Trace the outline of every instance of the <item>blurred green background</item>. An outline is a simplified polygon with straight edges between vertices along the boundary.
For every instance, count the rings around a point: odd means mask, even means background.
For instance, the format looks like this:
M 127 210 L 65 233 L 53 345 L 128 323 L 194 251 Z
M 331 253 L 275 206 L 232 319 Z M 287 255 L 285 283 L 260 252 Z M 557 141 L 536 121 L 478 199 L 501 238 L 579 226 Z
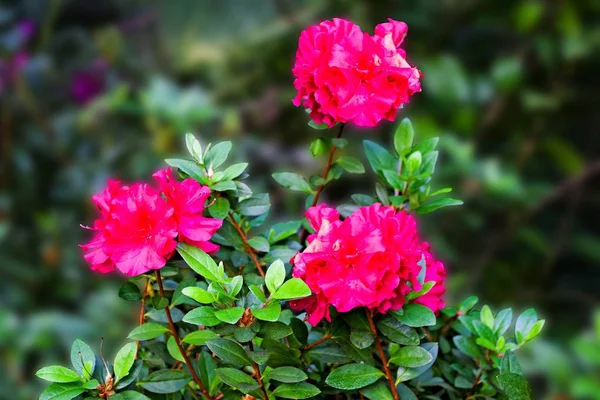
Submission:
M 133 1 L 21 0 L 0 4 L 0 399 L 35 399 L 42 385 L 32 376 L 39 366 L 65 361 L 73 338 L 81 337 L 97 348 L 104 336 L 105 354 L 110 357 L 136 322 L 136 309 L 116 296 L 122 277 L 93 275 L 84 264 L 78 245 L 88 238 L 78 224 L 91 223 L 94 213 L 89 196 L 102 188 L 108 177 L 147 181 L 165 156 L 183 155 L 183 135 L 190 130 L 204 141 L 226 139 L 235 141 L 235 158 L 251 162 L 252 185 L 272 192 L 271 222 L 300 215 L 303 199 L 279 189 L 269 175 L 275 170 L 318 171 L 306 145 L 320 133 L 308 127 L 306 113 L 290 104 L 294 94 L 291 72 L 299 33 L 307 25 L 336 16 L 349 18 L 368 31 L 389 17 L 409 23 L 406 45 L 409 60 L 424 72 L 423 88 L 401 114 L 412 118 L 419 139 L 440 135 L 441 158 L 434 187 L 452 186 L 466 205 L 421 217 L 422 232 L 450 269 L 449 303 L 473 293 L 496 308 L 512 305 L 518 311 L 533 305 L 547 322 L 543 339 L 525 349 L 524 362 L 536 389 L 536 399 L 600 398 L 600 314 L 592 318 L 600 303 L 600 80 L 600 2 L 589 0 L 522 0 L 500 1 L 466 0 L 379 1 L 359 0 L 223 0 Z M 369 192 L 373 187 L 373 175 L 343 179 L 325 190 L 328 202 L 343 202 L 352 191 Z M 395 124 L 383 124 L 373 130 L 346 129 L 351 140 L 350 152 L 364 159 L 360 142 L 365 135 L 388 145 Z

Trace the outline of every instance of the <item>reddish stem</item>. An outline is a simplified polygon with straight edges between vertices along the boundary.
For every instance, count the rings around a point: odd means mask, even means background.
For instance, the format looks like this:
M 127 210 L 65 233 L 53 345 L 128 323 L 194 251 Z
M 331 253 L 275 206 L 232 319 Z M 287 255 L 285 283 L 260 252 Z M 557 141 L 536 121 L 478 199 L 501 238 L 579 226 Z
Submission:
M 249 245 L 247 237 L 240 226 L 235 219 L 234 215 L 230 211 L 229 216 L 230 221 L 240 236 L 244 245 L 246 251 L 253 261 L 260 275 L 264 278 L 265 276 L 259 261 L 257 257 L 254 249 Z
M 139 313 L 138 322 L 138 326 L 143 324 L 144 322 L 145 312 L 146 298 L 147 292 L 148 280 L 146 280 L 144 286 L 143 294 L 142 296 L 141 303 L 141 307 Z M 136 346 L 137 346 L 135 358 L 137 359 L 140 347 L 140 341 L 136 341 Z
M 260 368 L 257 363 L 253 361 L 253 368 L 255 373 L 257 377 L 258 382 L 265 400 L 268 400 L 269 398 L 263 382 L 262 377 L 260 370 Z M 254 351 L 254 349 L 252 341 L 249 342 L 249 347 L 251 351 Z
M 201 391 L 208 400 L 213 400 L 213 398 L 206 389 L 202 383 L 201 379 L 198 376 L 186 352 L 183 348 L 181 341 L 177 333 L 177 330 L 173 322 L 169 307 L 168 305 L 165 309 L 165 311 L 171 333 L 182 356 L 194 380 L 199 387 Z M 165 295 L 160 270 L 156 270 L 155 273 L 159 288 L 160 294 L 163 298 Z
M 383 365 L 384 371 L 388 381 L 390 389 L 392 393 L 394 400 L 400 400 L 396 388 L 395 383 L 390 370 L 388 366 L 388 362 L 381 344 L 381 340 L 378 334 L 373 320 L 371 311 L 367 308 L 366 314 L 369 324 L 371 331 L 375 337 L 375 341 L 376 347 L 378 351 Z
M 332 335 L 328 334 L 327 334 L 320 339 L 304 347 L 304 351 L 308 351 L 326 341 L 330 340 L 332 337 Z

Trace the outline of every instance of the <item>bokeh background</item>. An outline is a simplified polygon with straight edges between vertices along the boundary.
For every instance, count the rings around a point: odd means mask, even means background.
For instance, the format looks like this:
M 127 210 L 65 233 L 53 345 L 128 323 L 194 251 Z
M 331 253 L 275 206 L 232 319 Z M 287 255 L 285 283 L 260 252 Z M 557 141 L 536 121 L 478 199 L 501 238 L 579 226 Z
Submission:
M 272 222 L 287 213 L 298 217 L 303 199 L 279 189 L 269 176 L 275 170 L 318 171 L 306 145 L 320 133 L 308 127 L 306 114 L 290 104 L 294 94 L 291 72 L 298 36 L 304 26 L 335 16 L 348 17 L 368 31 L 388 17 L 408 22 L 410 29 L 406 45 L 409 61 L 424 71 L 423 89 L 402 113 L 414 122 L 419 139 L 440 135 L 441 155 L 435 187 L 452 186 L 465 205 L 421 217 L 422 231 L 451 271 L 449 303 L 474 293 L 497 309 L 511 305 L 517 312 L 533 305 L 547 322 L 543 338 L 526 346 L 521 357 L 540 399 L 600 398 L 600 204 L 600 2 L 592 0 L 422 0 L 418 1 L 318 0 L 213 0 L 139 1 L 20 0 L 0 4 L 0 399 L 34 399 L 42 386 L 32 375 L 39 366 L 66 361 L 73 338 L 81 337 L 97 348 L 103 336 L 107 358 L 137 321 L 132 306 L 116 296 L 122 277 L 93 275 L 84 264 L 77 244 L 86 241 L 86 232 L 77 225 L 92 221 L 94 211 L 89 199 L 111 177 L 147 180 L 164 157 L 183 154 L 183 134 L 193 131 L 202 141 L 234 139 L 236 159 L 250 161 L 253 186 L 272 192 Z M 372 191 L 373 176 L 344 179 L 325 190 L 328 202 L 343 202 L 350 193 Z M 363 158 L 360 141 L 364 135 L 389 145 L 394 124 L 384 124 L 371 131 L 349 128 L 350 151 Z

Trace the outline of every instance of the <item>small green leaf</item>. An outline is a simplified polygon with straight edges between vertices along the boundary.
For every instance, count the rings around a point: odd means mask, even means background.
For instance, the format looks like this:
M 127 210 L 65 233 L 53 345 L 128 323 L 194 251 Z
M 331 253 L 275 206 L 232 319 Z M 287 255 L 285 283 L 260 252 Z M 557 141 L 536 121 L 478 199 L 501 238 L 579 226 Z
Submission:
M 489 306 L 485 305 L 484 305 L 481 311 L 480 316 L 481 322 L 491 329 L 494 329 L 494 316 Z
M 280 367 L 268 371 L 268 372 L 263 375 L 263 379 L 272 380 L 285 383 L 295 383 L 303 381 L 309 378 L 308 377 L 305 372 L 297 368 L 293 367 Z
M 258 335 L 261 337 L 269 339 L 278 340 L 288 336 L 292 334 L 292 329 L 287 325 L 282 322 L 268 322 L 266 323 L 262 323 Z
M 413 142 L 414 138 L 414 129 L 411 122 L 408 118 L 404 118 L 398 126 L 394 134 L 394 146 L 398 156 L 402 157 L 408 153 L 412 147 Z
M 402 345 L 418 345 L 420 341 L 419 336 L 415 329 L 407 325 L 402 323 L 395 318 L 387 316 L 376 322 L 376 325 L 380 332 L 393 342 Z
M 545 323 L 545 320 L 537 320 L 533 325 L 529 331 L 525 336 L 524 341 L 527 342 L 535 338 L 541 331 Z
M 414 327 L 433 326 L 436 322 L 436 318 L 434 313 L 428 308 L 422 305 L 418 304 L 407 304 L 403 309 L 403 315 L 396 317 L 399 321 L 409 326 Z
M 181 362 L 185 362 L 185 360 L 173 336 L 171 336 L 167 341 L 167 348 L 168 352 L 174 359 L 179 361 Z
M 386 149 L 379 145 L 371 141 L 365 140 L 363 143 L 366 155 L 369 162 L 374 172 L 377 172 L 385 169 L 390 170 L 397 170 L 398 160 L 389 153 Z
M 309 184 L 304 178 L 299 175 L 295 173 L 289 172 L 281 172 L 277 173 L 273 173 L 272 176 L 280 185 L 291 190 L 296 191 L 307 193 L 313 193 L 313 190 Z
M 128 336 L 129 339 L 136 340 L 150 340 L 160 336 L 169 331 L 167 328 L 162 325 L 155 323 L 151 322 L 147 322 L 135 328 Z
M 430 362 L 423 366 L 415 368 L 403 367 L 399 367 L 397 372 L 397 376 L 396 383 L 404 382 L 415 378 L 419 376 L 429 370 L 436 360 L 439 349 L 438 343 L 425 343 L 420 346 L 431 354 L 432 358 Z
M 232 143 L 229 141 L 225 141 L 216 144 L 206 151 L 204 155 L 204 164 L 208 167 L 210 167 L 214 170 L 225 162 L 232 148 Z
M 272 226 L 269 232 L 268 237 L 270 243 L 273 244 L 285 239 L 296 234 L 300 228 L 301 224 L 301 221 L 290 221 L 276 224 Z
M 462 314 L 466 314 L 468 311 L 472 309 L 475 304 L 479 301 L 478 297 L 474 296 L 470 296 L 461 302 L 458 306 L 459 310 Z
M 326 123 L 322 123 L 318 124 L 311 119 L 308 123 L 308 126 L 316 130 L 324 130 L 329 129 L 329 127 Z
M 422 155 L 420 151 L 414 151 L 414 152 L 410 154 L 406 160 L 405 164 L 408 174 L 411 175 L 415 173 L 419 168 L 421 166 L 422 160 Z
M 275 293 L 279 287 L 283 284 L 286 274 L 284 263 L 280 260 L 275 260 L 269 267 L 266 273 L 265 278 L 265 283 L 270 293 Z
M 498 382 L 510 400 L 531 400 L 532 398 L 531 388 L 523 376 L 513 373 L 503 373 L 497 376 Z
M 224 282 L 223 273 L 220 271 L 215 262 L 208 254 L 196 247 L 183 243 L 178 243 L 177 250 L 182 257 L 190 267 L 194 271 L 209 281 Z
M 264 303 L 267 301 L 266 297 L 264 293 L 260 287 L 256 285 L 250 285 L 249 288 L 251 292 L 255 295 L 257 299 L 263 303 Z
M 329 374 L 325 381 L 328 385 L 337 389 L 349 390 L 359 389 L 375 382 L 383 376 L 382 372 L 374 367 L 366 364 L 348 364 L 335 369 Z
M 503 335 L 509 328 L 511 324 L 513 316 L 512 309 L 508 308 L 501 311 L 496 315 L 494 323 L 494 334 L 498 336 Z
M 223 173 L 224 174 L 223 179 L 224 180 L 232 180 L 240 176 L 245 170 L 248 166 L 248 163 L 238 163 L 230 166 L 225 169 Z
M 186 133 L 185 140 L 186 138 L 186 146 L 188 151 L 193 158 L 197 161 L 201 163 L 202 161 L 202 147 L 200 143 L 194 135 L 190 133 Z
M 375 383 L 361 389 L 362 394 L 367 398 L 371 400 L 393 400 L 393 398 L 387 384 L 383 381 L 379 381 Z M 401 400 L 405 400 L 404 396 L 400 395 Z
M 213 218 L 222 219 L 226 218 L 230 210 L 230 204 L 227 199 L 223 197 L 218 197 L 220 198 L 215 199 L 214 203 L 208 208 L 209 213 Z
M 449 206 L 456 206 L 461 205 L 464 203 L 460 200 L 449 198 L 441 198 L 421 205 L 416 211 L 420 214 L 425 214 L 437 210 L 437 209 Z
M 75 384 L 76 383 L 65 384 L 57 383 L 53 383 L 44 390 L 40 395 L 39 400 L 70 400 L 82 394 L 85 390 L 79 383 Z
M 285 282 L 274 293 L 270 294 L 272 299 L 281 300 L 289 300 L 307 297 L 311 295 L 312 292 L 306 283 L 300 279 L 296 278 L 293 278 Z
M 210 330 L 206 329 L 202 330 L 198 330 L 190 333 L 185 336 L 182 340 L 183 342 L 197 346 L 205 345 L 207 341 L 219 338 L 217 334 Z
M 183 321 L 191 324 L 209 327 L 217 325 L 221 323 L 221 321 L 215 315 L 216 310 L 213 308 L 208 306 L 204 306 L 193 309 L 184 316 Z
M 519 363 L 516 357 L 513 352 L 509 350 L 503 355 L 501 363 L 500 370 L 502 374 L 507 373 L 512 373 L 520 375 L 523 375 L 523 372 Z
M 239 203 L 239 211 L 241 215 L 248 216 L 258 216 L 263 214 L 270 210 L 270 203 L 269 196 L 266 192 L 261 194 L 256 194 L 244 200 Z
M 426 294 L 432 289 L 436 282 L 434 281 L 430 281 L 424 283 L 419 291 L 414 292 L 410 292 L 406 297 L 407 300 L 413 300 L 418 298 Z
M 269 321 L 273 322 L 278 320 L 278 319 L 281 314 L 281 305 L 277 302 L 273 302 L 266 307 L 258 309 L 251 309 L 252 313 L 257 319 L 265 321 Z
M 150 399 L 146 396 L 138 392 L 130 390 L 122 392 L 121 392 L 111 396 L 109 400 L 148 400 Z
M 207 179 L 203 169 L 194 161 L 179 159 L 166 159 L 165 161 L 168 165 L 172 167 L 177 168 L 182 171 L 193 179 L 201 183 L 206 183 Z
M 118 383 L 124 376 L 128 375 L 134 363 L 137 351 L 137 347 L 136 343 L 129 343 L 121 348 L 117 354 L 114 361 L 114 369 L 115 379 Z
M 360 349 L 364 349 L 370 347 L 374 342 L 375 337 L 372 333 L 368 331 L 358 330 L 352 330 L 350 337 L 350 342 L 355 346 Z
M 280 385 L 273 391 L 273 395 L 280 398 L 289 399 L 306 399 L 311 398 L 322 392 L 314 385 L 304 382 L 299 383 L 287 383 Z
M 350 173 L 361 174 L 365 172 L 365 169 L 362 163 L 356 158 L 347 156 L 344 156 L 339 158 L 334 162 L 345 170 Z
M 184 371 L 174 370 L 159 370 L 152 373 L 137 384 L 139 385 L 149 392 L 162 394 L 173 393 L 177 392 L 185 387 L 191 379 L 190 375 Z
M 217 376 L 226 384 L 241 392 L 246 394 L 250 392 L 259 388 L 259 384 L 252 378 L 248 375 L 241 371 L 233 368 L 217 368 L 216 371 Z
M 70 357 L 72 365 L 75 370 L 79 375 L 85 379 L 88 379 L 93 373 L 95 369 L 96 359 L 95 355 L 92 349 L 86 343 L 79 339 L 76 339 L 73 344 L 71 350 Z
M 206 344 L 211 351 L 218 357 L 225 362 L 240 366 L 251 366 L 251 362 L 242 346 L 233 340 L 221 338 L 222 339 L 215 339 L 207 342 Z
M 47 381 L 59 383 L 68 383 L 81 381 L 81 377 L 74 371 L 65 367 L 56 365 L 42 368 L 36 372 L 36 376 Z
M 232 296 L 237 296 L 241 290 L 243 285 L 243 276 L 239 275 L 235 275 L 237 276 L 231 277 L 229 281 L 225 283 L 225 286 L 228 293 Z
M 528 309 L 521 314 L 517 319 L 515 326 L 515 336 L 517 339 L 518 343 L 523 343 L 526 337 L 538 319 L 536 311 L 533 309 Z
M 432 361 L 433 357 L 428 351 L 421 347 L 417 346 L 403 346 L 394 353 L 388 362 L 390 363 L 405 367 L 414 368 L 420 367 L 425 365 Z
M 454 343 L 459 350 L 468 356 L 477 359 L 481 357 L 481 353 L 479 348 L 473 339 L 473 338 L 460 335 L 454 337 L 453 340 Z
M 317 138 L 311 143 L 310 148 L 311 154 L 315 157 L 319 155 L 327 153 L 330 150 L 331 146 L 331 141 L 327 139 L 321 138 Z
M 265 237 L 261 236 L 256 236 L 248 240 L 248 243 L 251 247 L 260 252 L 269 252 L 270 248 L 269 242 L 268 241 Z
M 204 289 L 197 287 L 193 286 L 189 286 L 182 289 L 182 293 L 186 296 L 202 304 L 210 304 L 216 301 L 213 295 Z
M 428 139 L 421 142 L 413 147 L 414 152 L 415 151 L 420 151 L 422 155 L 423 154 L 426 154 L 432 151 L 436 148 L 439 141 L 439 137 L 434 137 L 429 139 Z
M 214 316 L 221 321 L 229 324 L 233 324 L 237 323 L 242 316 L 245 310 L 241 307 L 231 307 L 233 308 L 228 308 L 216 311 Z
M 131 282 L 127 282 L 120 287 L 118 294 L 119 297 L 126 301 L 135 302 L 141 300 L 142 296 L 139 289 L 135 284 Z

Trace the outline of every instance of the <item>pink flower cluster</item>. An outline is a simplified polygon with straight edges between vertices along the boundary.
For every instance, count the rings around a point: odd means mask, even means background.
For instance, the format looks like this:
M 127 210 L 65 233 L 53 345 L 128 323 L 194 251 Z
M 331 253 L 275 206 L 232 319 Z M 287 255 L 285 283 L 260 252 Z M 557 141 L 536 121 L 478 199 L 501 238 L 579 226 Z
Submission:
M 208 252 L 217 251 L 219 247 L 208 240 L 223 225 L 221 220 L 202 216 L 206 201 L 210 194 L 210 189 L 189 178 L 181 182 L 174 178 L 170 168 L 156 172 L 153 176 L 158 182 L 160 191 L 144 183 L 136 183 L 130 186 L 124 186 L 118 181 L 111 180 L 103 192 L 92 197 L 92 200 L 100 212 L 100 216 L 89 229 L 95 231 L 95 235 L 89 243 L 81 246 L 85 253 L 84 257 L 91 265 L 91 269 L 103 273 L 108 273 L 116 269 L 129 276 L 137 276 L 148 271 L 162 268 L 175 250 L 178 241 L 192 244 Z
M 330 127 L 338 123 L 350 122 L 360 126 L 375 126 L 381 119 L 394 120 L 398 109 L 407 102 L 412 94 L 421 90 L 420 83 L 421 74 L 418 69 L 409 65 L 404 51 L 399 48 L 407 33 L 407 25 L 402 22 L 391 20 L 376 26 L 374 35 L 362 32 L 359 26 L 347 20 L 335 18 L 331 21 L 324 21 L 318 25 L 309 27 L 301 33 L 293 71 L 295 78 L 294 85 L 298 92 L 293 104 L 310 109 L 310 117 L 317 123 L 325 123 Z
M 309 298 L 291 302 L 292 308 L 306 311 L 309 323 L 314 326 L 324 318 L 330 321 L 330 305 L 334 306 L 338 312 L 346 312 L 362 306 L 381 313 L 399 309 L 404 305 L 406 293 L 422 289 L 418 277 L 422 269 L 421 260 L 426 262 L 426 282 L 432 280 L 437 282 L 429 293 L 415 300 L 436 312 L 445 305 L 443 301 L 445 269 L 442 263 L 434 260 L 429 251 L 429 245 L 418 240 L 415 219 L 404 211 L 397 212 L 393 207 L 374 204 L 367 207 L 361 207 L 350 216 L 343 220 L 335 209 L 322 205 L 310 208 L 306 213 L 307 219 L 316 232 L 308 238 L 309 244 L 306 249 L 292 259 L 294 276 L 305 281 L 314 294 Z

